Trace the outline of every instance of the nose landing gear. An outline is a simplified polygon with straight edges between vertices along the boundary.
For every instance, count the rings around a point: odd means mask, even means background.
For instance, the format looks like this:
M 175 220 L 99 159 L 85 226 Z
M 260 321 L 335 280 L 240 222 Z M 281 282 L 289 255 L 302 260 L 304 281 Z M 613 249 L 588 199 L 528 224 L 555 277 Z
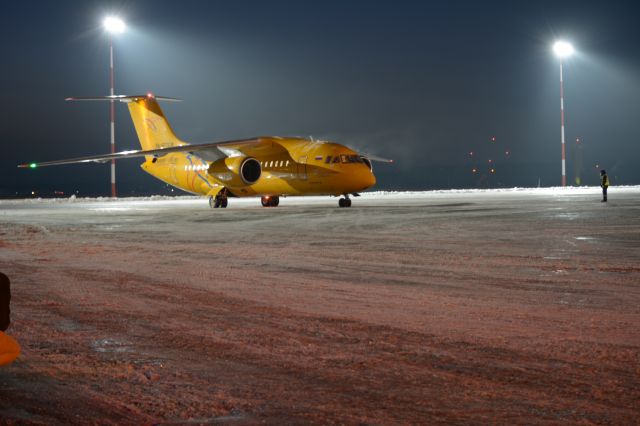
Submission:
M 262 196 L 261 199 L 261 203 L 263 207 L 277 207 L 279 204 L 279 196 Z

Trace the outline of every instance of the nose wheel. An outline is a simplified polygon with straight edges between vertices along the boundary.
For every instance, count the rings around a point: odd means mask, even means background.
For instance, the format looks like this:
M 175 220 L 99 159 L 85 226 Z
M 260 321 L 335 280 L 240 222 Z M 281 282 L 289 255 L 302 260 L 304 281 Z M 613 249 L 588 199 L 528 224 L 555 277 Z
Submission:
M 261 203 L 263 207 L 277 207 L 279 204 L 279 196 L 262 196 L 261 199 Z
M 347 196 L 343 197 L 345 198 L 340 198 L 338 203 L 340 208 L 344 208 L 351 207 L 351 199 Z

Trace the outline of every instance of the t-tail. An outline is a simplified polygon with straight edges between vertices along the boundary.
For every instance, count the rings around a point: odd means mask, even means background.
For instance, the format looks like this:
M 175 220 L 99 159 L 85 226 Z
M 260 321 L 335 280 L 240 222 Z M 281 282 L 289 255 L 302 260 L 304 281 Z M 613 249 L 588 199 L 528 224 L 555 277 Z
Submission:
M 141 145 L 143 150 L 147 150 L 160 149 L 184 145 L 187 144 L 176 136 L 159 105 L 158 101 L 182 101 L 179 99 L 155 96 L 149 92 L 149 94 L 132 96 L 122 95 L 118 95 L 98 97 L 73 97 L 65 99 L 68 101 L 117 101 L 127 103 L 129 111 Z

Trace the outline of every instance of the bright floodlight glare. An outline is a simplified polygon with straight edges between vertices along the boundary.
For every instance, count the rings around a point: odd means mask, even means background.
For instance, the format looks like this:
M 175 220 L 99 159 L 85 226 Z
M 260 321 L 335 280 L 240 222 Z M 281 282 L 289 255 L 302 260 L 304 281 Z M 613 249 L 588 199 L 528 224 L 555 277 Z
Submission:
M 561 58 L 567 57 L 574 53 L 574 49 L 573 47 L 570 43 L 562 41 L 557 41 L 553 46 L 553 50 L 556 55 L 557 56 Z
M 111 33 L 123 33 L 125 29 L 125 25 L 123 21 L 120 19 L 116 17 L 108 17 L 104 19 L 103 23 L 106 30 Z

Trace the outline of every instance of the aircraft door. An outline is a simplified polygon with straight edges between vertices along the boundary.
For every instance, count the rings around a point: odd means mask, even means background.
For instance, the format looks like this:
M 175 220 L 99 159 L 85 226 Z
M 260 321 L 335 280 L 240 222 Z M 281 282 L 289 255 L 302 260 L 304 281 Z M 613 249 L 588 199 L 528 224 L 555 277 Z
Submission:
M 307 180 L 307 156 L 303 156 L 305 157 L 300 157 L 297 163 L 297 174 L 299 179 L 302 180 Z

